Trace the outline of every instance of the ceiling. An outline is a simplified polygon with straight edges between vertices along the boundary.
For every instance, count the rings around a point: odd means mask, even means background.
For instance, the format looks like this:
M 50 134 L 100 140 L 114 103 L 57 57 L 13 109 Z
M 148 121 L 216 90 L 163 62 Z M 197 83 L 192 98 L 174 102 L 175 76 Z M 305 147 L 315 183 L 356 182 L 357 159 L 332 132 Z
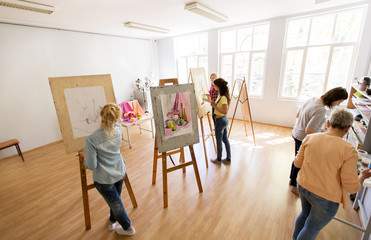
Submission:
M 370 2 L 362 0 L 331 0 L 327 2 L 319 4 L 314 4 L 312 0 L 201 0 L 198 2 L 230 18 L 226 23 L 218 23 L 188 11 L 184 10 L 184 5 L 194 1 L 180 0 L 31 0 L 31 1 L 54 6 L 55 10 L 51 15 L 0 6 L 0 22 L 21 24 L 96 33 L 147 39 L 157 39 L 228 26 L 265 19 L 337 6 L 359 2 Z M 164 34 L 134 29 L 124 28 L 124 23 L 130 21 L 169 29 L 170 33 Z

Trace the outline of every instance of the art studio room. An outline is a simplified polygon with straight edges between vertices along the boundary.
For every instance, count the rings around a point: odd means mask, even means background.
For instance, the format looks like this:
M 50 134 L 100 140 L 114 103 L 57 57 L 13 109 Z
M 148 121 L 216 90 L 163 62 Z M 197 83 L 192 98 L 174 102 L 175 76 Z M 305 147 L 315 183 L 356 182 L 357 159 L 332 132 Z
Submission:
M 14 0 L 0 0 L 0 239 L 54 239 L 227 240 L 309 239 L 326 240 L 371 240 L 371 134 L 368 130 L 371 110 L 371 0 L 282 0 L 244 1 L 203 0 L 199 1 L 161 0 L 152 1 Z

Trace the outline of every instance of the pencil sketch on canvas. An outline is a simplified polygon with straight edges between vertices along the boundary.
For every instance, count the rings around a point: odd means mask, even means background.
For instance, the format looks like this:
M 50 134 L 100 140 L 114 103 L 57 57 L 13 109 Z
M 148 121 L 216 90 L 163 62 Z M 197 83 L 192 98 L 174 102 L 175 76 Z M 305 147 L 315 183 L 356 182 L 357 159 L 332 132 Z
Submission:
M 100 124 L 100 111 L 102 107 L 106 104 L 106 100 L 103 86 L 95 86 L 93 87 L 67 88 L 64 91 L 65 96 L 73 133 L 73 137 L 76 138 L 87 136 L 99 128 Z
M 206 77 L 205 69 L 203 68 L 191 68 L 190 71 L 190 76 L 194 84 L 196 101 L 197 103 L 197 112 L 199 117 L 203 117 L 204 116 L 209 112 L 211 112 L 211 108 L 210 104 L 206 103 L 203 98 L 206 98 L 206 94 L 208 94 L 208 81 Z

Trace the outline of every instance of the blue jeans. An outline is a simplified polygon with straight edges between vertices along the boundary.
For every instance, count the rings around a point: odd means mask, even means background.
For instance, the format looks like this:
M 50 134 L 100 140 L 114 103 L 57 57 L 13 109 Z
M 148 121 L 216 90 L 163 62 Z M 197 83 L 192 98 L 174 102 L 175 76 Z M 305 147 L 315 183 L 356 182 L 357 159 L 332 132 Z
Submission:
M 126 212 L 122 203 L 121 196 L 121 192 L 123 183 L 125 176 L 124 178 L 117 182 L 113 184 L 101 184 L 97 182 L 94 182 L 95 186 L 98 191 L 103 197 L 107 203 L 110 208 L 110 215 L 109 220 L 114 224 L 117 220 L 124 230 L 128 230 L 131 226 L 131 222 Z
M 220 161 L 221 161 L 222 155 L 222 142 L 224 142 L 227 154 L 227 158 L 226 159 L 227 161 L 231 161 L 231 154 L 230 145 L 227 134 L 228 133 L 227 128 L 228 124 L 228 120 L 224 115 L 223 117 L 217 118 L 216 117 L 215 133 L 217 148 L 217 160 Z
M 298 189 L 301 201 L 302 210 L 296 220 L 294 232 L 292 238 L 295 240 L 314 240 L 322 228 L 326 226 L 333 218 L 336 214 L 339 206 L 339 204 L 325 199 L 316 195 L 302 187 L 298 184 Z

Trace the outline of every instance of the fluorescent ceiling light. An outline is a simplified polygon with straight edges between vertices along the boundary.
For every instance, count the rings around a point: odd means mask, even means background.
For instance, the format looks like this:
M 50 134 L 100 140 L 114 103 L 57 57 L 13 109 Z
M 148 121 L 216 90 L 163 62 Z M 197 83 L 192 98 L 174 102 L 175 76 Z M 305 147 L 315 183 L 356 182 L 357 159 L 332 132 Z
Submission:
M 123 24 L 125 25 L 125 27 L 138 29 L 143 30 L 156 32 L 163 33 L 168 33 L 169 31 L 169 29 L 166 29 L 153 26 L 142 24 L 137 23 L 133 22 L 127 22 Z
M 202 16 L 210 19 L 217 22 L 224 22 L 228 21 L 228 17 L 209 8 L 197 2 L 193 2 L 185 5 L 184 9 L 200 15 Z
M 0 0 L 0 6 L 4 6 L 19 9 L 24 10 L 37 12 L 41 13 L 50 14 L 54 12 L 54 7 L 49 5 L 32 2 L 28 1 L 16 0 Z
M 329 1 L 330 0 L 313 0 L 315 5 L 316 4 L 317 4 Z

